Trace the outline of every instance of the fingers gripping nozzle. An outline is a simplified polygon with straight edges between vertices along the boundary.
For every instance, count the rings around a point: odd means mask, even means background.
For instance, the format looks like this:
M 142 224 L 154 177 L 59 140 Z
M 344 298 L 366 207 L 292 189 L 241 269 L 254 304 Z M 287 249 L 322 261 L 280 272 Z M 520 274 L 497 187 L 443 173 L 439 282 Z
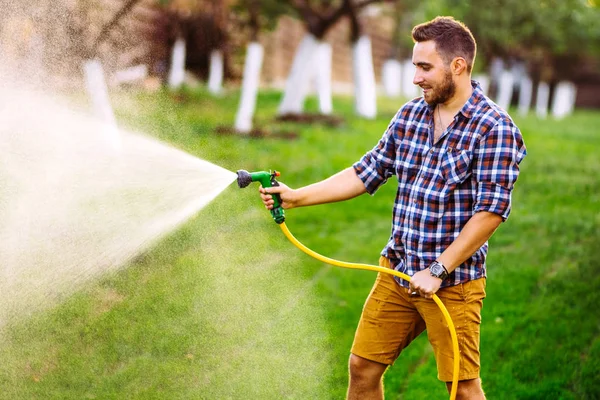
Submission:
M 266 188 L 280 185 L 275 178 L 281 175 L 278 171 L 269 172 L 264 171 L 254 172 L 249 172 L 245 170 L 237 170 L 237 183 L 240 188 L 244 188 L 248 186 L 253 182 L 260 182 L 263 188 Z M 285 217 L 284 210 L 281 205 L 281 199 L 279 194 L 272 194 L 274 202 L 273 207 L 270 211 L 276 223 L 280 224 L 285 221 Z

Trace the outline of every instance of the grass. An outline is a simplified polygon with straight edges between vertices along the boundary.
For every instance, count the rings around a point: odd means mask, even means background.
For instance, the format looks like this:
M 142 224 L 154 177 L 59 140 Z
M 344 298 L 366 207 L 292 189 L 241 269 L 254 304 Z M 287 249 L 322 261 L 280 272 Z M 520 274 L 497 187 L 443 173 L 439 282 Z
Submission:
M 249 399 L 343 399 L 347 383 L 346 361 L 361 308 L 375 277 L 372 272 L 352 271 L 330 267 L 308 258 L 289 244 L 259 202 L 255 188 L 240 190 L 231 186 L 197 216 L 125 268 L 87 286 L 55 308 L 9 327 L 0 338 L 0 399 Z M 600 319 L 597 306 L 600 302 L 600 264 L 597 254 L 600 232 L 599 134 L 600 113 L 581 111 L 562 121 L 539 120 L 534 117 L 516 117 L 529 150 L 513 198 L 513 214 L 490 241 L 487 294 L 482 321 L 482 377 L 489 399 L 599 399 L 600 395 Z M 369 122 L 351 116 L 352 98 L 335 98 L 335 109 L 347 116 L 343 126 L 277 124 L 272 121 L 280 95 L 269 91 L 259 95 L 257 123 L 275 130 L 295 130 L 300 135 L 296 140 L 254 139 L 214 134 L 214 126 L 231 124 L 237 103 L 235 91 L 214 99 L 201 90 L 187 90 L 175 99 L 166 93 L 115 96 L 120 123 L 149 134 L 230 170 L 281 169 L 281 180 L 296 187 L 322 179 L 353 163 L 377 142 L 399 103 L 381 100 L 378 119 Z M 394 187 L 391 181 L 373 197 L 365 196 L 343 203 L 288 211 L 288 227 L 307 246 L 326 255 L 349 261 L 375 263 L 389 233 Z M 435 361 L 424 335 L 404 352 L 398 362 L 386 373 L 386 399 L 447 398 L 443 385 L 436 379 Z M 307 109 L 316 110 L 313 98 Z

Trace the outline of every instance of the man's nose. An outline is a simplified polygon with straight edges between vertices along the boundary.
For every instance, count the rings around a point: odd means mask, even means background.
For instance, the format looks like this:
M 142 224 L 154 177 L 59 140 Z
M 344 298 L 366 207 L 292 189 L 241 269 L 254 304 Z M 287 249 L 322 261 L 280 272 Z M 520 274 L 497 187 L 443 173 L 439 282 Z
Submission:
M 418 71 L 415 71 L 415 73 L 413 79 L 413 84 L 418 85 L 422 82 L 423 82 L 423 79 L 421 75 Z

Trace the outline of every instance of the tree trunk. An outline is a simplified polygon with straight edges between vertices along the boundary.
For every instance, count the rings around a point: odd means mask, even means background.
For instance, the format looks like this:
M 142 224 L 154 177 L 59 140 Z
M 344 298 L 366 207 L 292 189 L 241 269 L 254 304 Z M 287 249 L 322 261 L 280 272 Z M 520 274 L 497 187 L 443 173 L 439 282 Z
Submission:
M 221 94 L 222 88 L 224 70 L 223 51 L 220 49 L 212 49 L 210 56 L 210 64 L 208 84 L 208 89 L 210 93 L 215 94 Z
M 278 110 L 278 115 L 293 114 L 298 114 L 303 112 L 304 102 L 310 80 L 313 74 L 316 56 L 320 42 L 314 35 L 307 33 L 302 40 L 296 52 L 286 84 L 284 94 Z
M 518 111 L 520 115 L 525 116 L 527 115 L 531 106 L 532 94 L 532 81 L 530 77 L 525 73 L 521 78 L 519 85 L 519 96 Z
M 576 96 L 576 86 L 572 82 L 562 81 L 555 86 L 552 105 L 552 114 L 554 118 L 561 119 L 573 113 Z
M 92 103 L 93 112 L 104 125 L 104 129 L 107 139 L 116 151 L 121 149 L 121 140 L 119 132 L 111 103 L 109 98 L 108 89 L 105 78 L 102 63 L 97 59 L 85 61 L 83 66 L 87 91 Z
M 357 115 L 370 119 L 375 118 L 377 113 L 377 104 L 376 87 L 371 48 L 371 42 L 368 36 L 362 34 L 353 45 L 353 67 L 355 91 L 355 110 Z
M 311 84 L 314 82 L 319 100 L 319 111 L 323 114 L 328 115 L 332 113 L 331 64 L 332 51 L 330 44 L 318 39 L 310 33 L 305 35 L 294 57 L 292 67 L 287 80 L 283 98 L 278 111 L 278 115 L 293 114 L 301 114 L 304 110 L 304 103 Z
M 110 100 L 103 67 L 101 62 L 97 57 L 98 50 L 100 46 L 109 36 L 112 31 L 119 23 L 123 17 L 127 15 L 140 0 L 127 0 L 125 4 L 115 13 L 109 22 L 103 26 L 99 34 L 91 47 L 84 47 L 84 56 L 83 69 L 86 89 L 91 100 L 93 111 L 103 124 L 107 139 L 116 151 L 122 148 L 122 143 L 113 109 Z
M 215 95 L 221 94 L 222 90 L 224 75 L 225 62 L 224 62 L 227 44 L 227 18 L 229 7 L 229 2 L 221 0 L 212 0 L 211 4 L 212 12 L 211 12 L 217 32 L 216 43 L 215 47 L 211 50 L 209 64 L 208 87 L 209 92 Z
M 401 63 L 394 58 L 388 58 L 384 63 L 382 69 L 382 84 L 384 91 L 385 95 L 390 98 L 396 98 L 400 96 L 401 92 L 401 84 L 402 70 Z
M 182 37 L 178 37 L 173 47 L 172 51 L 171 64 L 169 72 L 168 81 L 169 88 L 173 90 L 178 89 L 183 83 L 185 75 L 185 70 L 186 48 L 185 41 Z
M 350 21 L 350 40 L 352 45 L 353 72 L 355 95 L 355 111 L 358 116 L 370 119 L 375 118 L 377 113 L 377 102 L 376 83 L 373 65 L 371 43 L 370 38 L 366 35 L 359 19 L 359 7 L 354 4 L 351 0 L 345 0 L 344 2 Z
M 331 77 L 332 47 L 329 43 L 321 41 L 318 46 L 316 56 L 315 83 L 319 101 L 319 109 L 321 114 L 330 115 L 332 112 L 332 100 Z
M 541 81 L 538 84 L 536 99 L 536 114 L 541 120 L 547 118 L 549 97 L 550 91 L 548 83 Z
M 489 75 L 488 75 L 484 73 L 481 73 L 476 75 L 472 76 L 472 79 L 478 82 L 482 91 L 485 95 L 489 97 L 490 81 Z
M 512 98 L 514 82 L 514 76 L 512 70 L 504 70 L 500 75 L 498 90 L 498 93 L 496 97 L 496 102 L 503 110 L 508 110 Z
M 293 5 L 301 15 L 306 27 L 307 32 L 297 50 L 293 62 L 286 84 L 282 100 L 279 107 L 278 115 L 303 113 L 304 103 L 310 81 L 314 76 L 316 80 L 319 99 L 320 111 L 326 115 L 332 112 L 331 92 L 331 47 L 323 41 L 324 35 L 335 23 L 347 13 L 347 8 L 350 0 L 344 0 L 340 6 L 336 8 L 325 2 L 321 4 L 327 10 L 320 13 L 314 10 L 307 0 L 292 0 Z
M 412 59 L 406 59 L 402 64 L 402 81 L 401 86 L 403 94 L 407 99 L 412 99 L 418 96 L 418 91 L 417 87 L 413 83 L 415 72 L 415 67 L 412 63 Z
M 252 42 L 248 45 L 244 69 L 240 101 L 237 113 L 234 127 L 236 131 L 243 133 L 249 133 L 252 129 L 252 121 L 254 113 L 259 84 L 264 51 L 262 45 L 257 42 Z

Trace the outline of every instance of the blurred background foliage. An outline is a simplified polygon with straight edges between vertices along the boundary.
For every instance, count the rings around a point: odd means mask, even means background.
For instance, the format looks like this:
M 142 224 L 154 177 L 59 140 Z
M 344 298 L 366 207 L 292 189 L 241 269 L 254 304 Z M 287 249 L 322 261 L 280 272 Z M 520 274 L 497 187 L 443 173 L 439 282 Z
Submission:
M 413 49 L 409 31 L 414 25 L 441 15 L 450 15 L 464 22 L 473 32 L 478 42 L 479 69 L 485 69 L 495 56 L 507 60 L 525 61 L 533 76 L 548 80 L 567 79 L 587 69 L 597 69 L 600 56 L 600 14 L 596 0 L 548 0 L 523 2 L 519 0 L 439 0 L 434 1 L 396 0 L 392 1 L 368 1 L 371 6 L 380 7 L 383 13 L 394 20 L 395 27 L 393 41 L 398 47 L 397 56 L 408 57 Z M 226 1 L 215 1 L 232 10 L 231 16 L 239 25 L 233 24 L 230 29 L 241 29 L 250 21 L 248 10 L 255 8 L 260 15 L 261 27 L 266 30 L 274 28 L 279 17 L 285 15 L 303 19 L 303 14 L 297 11 L 305 5 L 325 16 L 331 10 L 342 6 L 347 0 L 280 1 L 274 0 L 230 0 Z M 351 2 L 358 5 L 367 2 L 358 0 Z M 161 0 L 166 4 L 170 0 Z
M 357 13 L 363 22 L 364 16 L 376 14 L 386 18 L 386 24 L 393 25 L 389 39 L 392 44 L 390 56 L 401 59 L 409 57 L 412 49 L 410 30 L 414 25 L 440 15 L 451 15 L 467 24 L 478 40 L 478 59 L 475 72 L 487 71 L 495 58 L 500 58 L 507 64 L 522 62 L 534 81 L 587 80 L 600 81 L 600 13 L 597 0 L 553 0 L 531 1 L 509 0 L 206 0 L 125 0 L 118 2 L 103 0 L 36 0 L 29 2 L 16 2 L 12 0 L 0 0 L 3 13 L 0 17 L 0 42 L 12 42 L 13 46 L 2 45 L 4 53 L 26 52 L 31 45 L 32 31 L 37 31 L 46 41 L 44 50 L 45 66 L 55 72 L 63 72 L 72 79 L 79 63 L 73 57 L 99 56 L 108 70 L 124 67 L 122 60 L 117 61 L 113 45 L 129 48 L 148 40 L 153 45 L 143 53 L 121 57 L 131 63 L 143 61 L 150 66 L 150 73 L 165 78 L 170 51 L 177 36 L 183 34 L 187 39 L 187 67 L 203 80 L 208 74 L 208 58 L 212 48 L 223 48 L 225 56 L 225 78 L 236 82 L 240 79 L 246 43 L 264 36 L 277 27 L 283 16 L 300 20 L 307 29 L 331 20 L 333 14 L 342 12 L 342 20 Z M 145 37 L 131 34 L 127 29 L 136 24 L 142 26 Z M 26 22 L 14 23 L 22 14 L 30 16 Z M 132 14 L 131 21 L 127 21 L 126 13 Z

